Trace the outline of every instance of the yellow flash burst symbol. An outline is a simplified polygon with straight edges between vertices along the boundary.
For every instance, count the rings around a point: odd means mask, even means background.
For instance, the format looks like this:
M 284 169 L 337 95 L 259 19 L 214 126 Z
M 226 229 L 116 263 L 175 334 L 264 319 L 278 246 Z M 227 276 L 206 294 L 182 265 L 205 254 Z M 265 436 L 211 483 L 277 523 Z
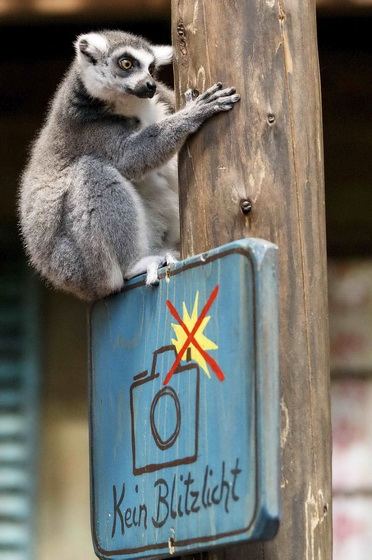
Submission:
M 210 319 L 210 316 L 206 316 L 201 322 L 200 326 L 195 334 L 195 339 L 202 349 L 206 351 L 211 350 L 218 349 L 217 345 L 203 334 L 203 331 L 207 325 Z M 197 291 L 191 316 L 189 314 L 184 301 L 183 304 L 183 316 L 182 320 L 190 333 L 198 319 L 198 311 L 199 291 Z M 183 359 L 188 349 L 190 349 L 190 358 L 198 363 L 210 379 L 211 376 L 205 359 L 191 340 L 189 345 L 185 349 L 180 359 Z M 177 339 L 171 339 L 174 345 L 178 354 L 181 350 L 186 342 L 188 337 L 184 329 L 181 325 L 172 323 Z

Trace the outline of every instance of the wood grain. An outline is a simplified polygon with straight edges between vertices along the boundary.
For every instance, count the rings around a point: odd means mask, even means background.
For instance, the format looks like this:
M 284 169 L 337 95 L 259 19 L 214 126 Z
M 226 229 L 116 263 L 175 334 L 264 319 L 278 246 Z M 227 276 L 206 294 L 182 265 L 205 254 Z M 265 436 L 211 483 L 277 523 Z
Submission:
M 182 251 L 185 258 L 241 237 L 262 237 L 279 245 L 280 258 L 280 358 L 282 393 L 282 524 L 275 541 L 240 546 L 201 555 L 204 559 L 330 560 L 332 555 L 331 534 L 331 448 L 330 424 L 326 263 L 322 128 L 314 0 L 172 0 L 173 41 L 175 48 L 175 83 L 179 106 L 183 103 L 181 93 L 189 87 L 202 91 L 217 81 L 235 86 L 243 98 L 233 111 L 216 116 L 204 125 L 185 145 L 180 155 L 180 187 Z M 252 203 L 252 211 L 245 215 L 240 208 L 245 199 Z

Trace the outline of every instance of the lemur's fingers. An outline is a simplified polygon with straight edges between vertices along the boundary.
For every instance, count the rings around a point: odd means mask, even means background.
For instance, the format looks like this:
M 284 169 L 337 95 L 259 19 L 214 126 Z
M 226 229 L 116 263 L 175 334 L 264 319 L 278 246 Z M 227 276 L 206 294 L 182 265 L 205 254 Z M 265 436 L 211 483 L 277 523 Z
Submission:
M 164 266 L 168 266 L 177 262 L 176 256 L 172 252 L 167 252 L 164 257 L 157 257 L 147 266 L 146 279 L 146 285 L 151 286 L 157 286 L 159 283 L 158 270 Z
M 228 111 L 232 109 L 234 105 L 232 104 L 234 103 L 226 103 L 222 105 L 217 105 L 216 108 L 216 112 Z
M 231 88 L 227 88 L 216 92 L 212 95 L 209 97 L 207 101 L 210 102 L 217 100 L 215 99 L 223 98 L 229 96 L 231 96 L 236 93 L 236 88 L 232 87 Z
M 176 256 L 173 254 L 175 253 L 167 252 L 164 259 L 165 263 L 164 264 L 168 266 L 168 265 L 177 263 L 178 262 Z
M 206 107 L 210 115 L 223 111 L 227 111 L 233 108 L 234 104 L 241 98 L 238 94 L 234 94 L 236 95 L 222 97 L 215 99 L 213 103 L 207 103 Z
M 132 268 L 125 273 L 125 279 L 129 279 L 135 276 L 145 273 L 148 275 L 150 269 L 152 272 L 154 268 L 157 270 L 163 261 L 165 257 L 156 255 L 151 255 L 142 258 L 133 265 Z M 151 271 L 149 275 L 151 276 Z
M 146 275 L 146 285 L 151 286 L 155 286 L 159 285 L 159 281 L 158 274 L 159 263 L 155 261 L 148 265 Z
M 217 91 L 222 89 L 222 87 L 223 87 L 221 82 L 218 82 L 208 89 L 197 98 L 198 101 L 202 101 L 208 98 L 212 95 L 216 93 Z
M 126 273 L 125 278 L 129 279 L 140 274 L 146 273 L 146 285 L 151 286 L 156 286 L 159 284 L 158 271 L 161 267 L 176 263 L 177 259 L 175 255 L 171 252 L 167 252 L 164 256 L 152 255 L 145 257 L 141 259 Z
M 238 94 L 233 94 L 235 95 L 231 95 L 217 98 L 217 99 L 214 101 L 218 103 L 216 104 L 223 105 L 227 103 L 230 104 L 233 104 L 239 101 L 240 99 L 240 95 Z

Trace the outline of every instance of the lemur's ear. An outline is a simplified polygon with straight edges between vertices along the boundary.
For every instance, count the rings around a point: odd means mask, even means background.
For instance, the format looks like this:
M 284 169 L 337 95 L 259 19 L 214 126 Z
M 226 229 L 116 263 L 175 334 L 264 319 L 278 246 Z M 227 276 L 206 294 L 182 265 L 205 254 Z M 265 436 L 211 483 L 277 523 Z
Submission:
M 91 62 L 94 64 L 104 55 L 108 53 L 108 44 L 106 39 L 104 36 L 97 33 L 87 33 L 79 36 L 75 43 L 75 48 L 78 55 L 83 55 L 80 57 Z
M 155 61 L 157 66 L 162 66 L 171 63 L 173 56 L 173 46 L 161 45 L 152 46 L 155 57 Z

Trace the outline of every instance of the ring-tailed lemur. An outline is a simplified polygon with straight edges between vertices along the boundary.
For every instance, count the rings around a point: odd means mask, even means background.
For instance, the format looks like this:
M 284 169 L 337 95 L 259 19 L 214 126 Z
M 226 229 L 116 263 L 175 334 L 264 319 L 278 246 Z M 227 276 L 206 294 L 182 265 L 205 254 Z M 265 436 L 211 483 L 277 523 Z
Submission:
M 142 38 L 122 31 L 103 31 L 80 35 L 75 43 L 76 57 L 56 93 L 45 123 L 33 147 L 31 157 L 22 179 L 20 198 L 21 229 L 26 249 L 32 263 L 51 284 L 87 300 L 94 300 L 120 290 L 125 279 L 147 271 L 147 284 L 156 284 L 159 264 L 170 261 L 179 241 L 179 232 L 176 154 L 189 134 L 195 132 L 204 121 L 218 112 L 230 110 L 239 99 L 234 88 L 223 89 L 220 82 L 195 99 L 190 91 L 186 92 L 186 106 L 174 113 L 173 92 L 156 79 L 156 70 L 162 65 L 171 63 L 172 47 L 152 45 Z

